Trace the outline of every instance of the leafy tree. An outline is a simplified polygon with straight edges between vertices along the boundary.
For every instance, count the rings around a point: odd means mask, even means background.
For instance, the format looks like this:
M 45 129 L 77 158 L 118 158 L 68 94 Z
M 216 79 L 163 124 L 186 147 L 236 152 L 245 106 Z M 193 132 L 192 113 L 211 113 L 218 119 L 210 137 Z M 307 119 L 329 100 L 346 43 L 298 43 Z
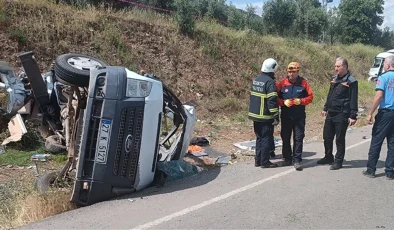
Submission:
M 291 35 L 290 30 L 294 27 L 295 23 L 295 18 L 297 18 L 297 7 L 296 3 L 292 0 L 272 0 L 267 2 L 263 6 L 263 20 L 269 33 L 274 33 L 280 35 Z
M 208 4 L 208 10 L 207 15 L 212 18 L 223 22 L 227 22 L 228 17 L 227 14 L 227 9 L 226 0 L 210 0 Z
M 209 0 L 196 0 L 195 3 L 195 7 L 197 12 L 200 17 L 204 17 L 207 14 L 209 5 Z
M 311 8 L 307 13 L 307 17 L 305 17 L 305 25 L 307 33 L 308 38 L 312 40 L 317 41 L 321 36 L 328 25 L 328 16 L 326 12 L 321 8 Z
M 321 8 L 321 4 L 317 1 L 313 0 L 296 0 L 298 8 L 298 12 L 296 22 L 296 31 L 293 31 L 295 35 L 316 41 L 321 37 L 328 24 L 328 15 L 325 10 Z
M 326 35 L 325 40 L 328 40 L 330 44 L 333 44 L 340 39 L 340 35 L 342 34 L 342 28 L 343 26 L 341 22 L 340 14 L 338 8 L 334 7 L 328 11 L 328 24 L 326 32 L 328 32 L 324 35 Z
M 385 27 L 385 28 L 375 35 L 376 38 L 373 43 L 375 45 L 383 47 L 385 49 L 392 49 L 394 46 L 394 31 L 390 30 L 390 28 L 389 27 Z
M 342 0 L 339 5 L 339 9 L 341 14 L 341 23 L 343 24 L 343 28 L 342 43 L 356 43 L 358 42 L 366 44 L 371 44 L 374 39 L 375 34 L 379 31 L 378 26 L 382 25 L 383 21 L 383 17 L 379 15 L 383 14 L 383 8 L 384 0 Z
M 257 8 L 251 5 L 247 4 L 247 6 L 245 10 L 246 12 L 246 23 L 247 25 L 251 25 L 251 21 L 252 21 L 255 15 L 256 11 Z
M 175 2 L 176 10 L 175 19 L 182 34 L 187 35 L 193 35 L 194 33 L 195 26 L 195 22 L 193 14 L 194 9 L 192 3 L 188 0 L 176 0 Z
M 231 4 L 228 11 L 228 20 L 230 27 L 239 30 L 241 30 L 245 28 L 246 22 L 245 16 L 240 9 L 236 8 L 233 4 Z

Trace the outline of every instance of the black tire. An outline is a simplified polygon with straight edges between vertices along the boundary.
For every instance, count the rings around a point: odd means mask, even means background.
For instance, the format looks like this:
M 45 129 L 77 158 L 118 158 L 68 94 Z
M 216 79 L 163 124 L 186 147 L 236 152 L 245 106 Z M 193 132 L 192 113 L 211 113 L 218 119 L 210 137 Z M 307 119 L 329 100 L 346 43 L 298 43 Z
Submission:
M 73 185 L 75 176 L 76 176 L 74 171 L 68 174 L 65 179 L 61 179 L 57 178 L 61 171 L 54 171 L 56 172 L 52 172 L 44 174 L 38 177 L 37 178 L 35 185 L 35 187 L 39 192 L 44 193 L 48 191 L 53 190 L 65 188 L 69 188 Z
M 59 174 L 59 172 L 51 172 L 38 177 L 36 181 L 35 187 L 39 192 L 44 193 L 51 189 L 56 179 Z
M 45 149 L 49 152 L 53 154 L 56 154 L 65 153 L 67 150 L 66 146 L 60 144 L 60 137 L 56 135 L 52 135 L 46 138 L 45 146 Z
M 69 54 L 64 54 L 57 57 L 55 63 L 54 70 L 56 78 L 63 82 L 83 87 L 87 87 L 89 85 L 90 73 L 90 69 L 92 68 L 108 66 L 108 64 L 94 57 L 89 56 L 81 54 L 71 53 L 67 53 Z M 78 63 L 78 66 L 75 61 L 87 61 L 83 63 Z

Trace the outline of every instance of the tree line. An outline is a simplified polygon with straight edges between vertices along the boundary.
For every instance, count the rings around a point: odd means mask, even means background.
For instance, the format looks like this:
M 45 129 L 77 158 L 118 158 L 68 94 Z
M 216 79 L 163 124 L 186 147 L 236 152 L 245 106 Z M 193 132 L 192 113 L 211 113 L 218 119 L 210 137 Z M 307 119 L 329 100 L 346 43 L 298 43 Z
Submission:
M 269 0 L 264 3 L 261 15 L 257 15 L 258 8 L 248 4 L 244 10 L 239 9 L 233 4 L 226 4 L 226 0 L 129 0 L 163 9 L 174 11 L 174 15 L 177 22 L 182 33 L 189 35 L 194 34 L 195 21 L 200 18 L 215 20 L 219 23 L 237 30 L 243 30 L 247 29 L 252 30 L 262 35 L 270 34 L 285 37 L 291 37 L 311 40 L 318 42 L 324 42 L 332 44 L 337 43 L 347 44 L 356 43 L 378 46 L 388 49 L 394 49 L 394 31 L 387 27 L 380 28 L 384 20 L 383 16 L 384 0 L 342 0 L 337 7 L 327 7 L 327 3 L 323 4 L 318 0 Z M 114 0 L 62 0 L 70 2 L 88 2 L 96 4 L 100 2 L 112 3 L 115 8 L 132 7 L 134 6 L 126 2 L 121 2 Z M 324 0 L 324 2 L 332 2 L 332 0 Z

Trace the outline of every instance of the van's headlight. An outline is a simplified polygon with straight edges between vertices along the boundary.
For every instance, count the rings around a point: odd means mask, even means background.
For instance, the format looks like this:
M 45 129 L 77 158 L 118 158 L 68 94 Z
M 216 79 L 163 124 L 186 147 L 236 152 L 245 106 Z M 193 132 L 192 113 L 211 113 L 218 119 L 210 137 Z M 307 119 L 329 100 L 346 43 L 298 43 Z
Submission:
M 141 80 L 131 79 L 127 79 L 126 97 L 146 97 L 150 94 L 152 86 L 152 82 L 145 81 Z

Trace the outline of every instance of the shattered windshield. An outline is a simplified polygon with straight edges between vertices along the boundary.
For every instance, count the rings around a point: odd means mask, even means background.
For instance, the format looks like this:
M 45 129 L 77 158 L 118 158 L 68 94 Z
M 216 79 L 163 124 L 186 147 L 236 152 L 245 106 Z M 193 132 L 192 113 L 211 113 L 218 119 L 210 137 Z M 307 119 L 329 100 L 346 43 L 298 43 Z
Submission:
M 379 57 L 375 58 L 372 68 L 376 68 L 380 67 L 381 64 L 383 60 L 383 58 L 377 58 Z

